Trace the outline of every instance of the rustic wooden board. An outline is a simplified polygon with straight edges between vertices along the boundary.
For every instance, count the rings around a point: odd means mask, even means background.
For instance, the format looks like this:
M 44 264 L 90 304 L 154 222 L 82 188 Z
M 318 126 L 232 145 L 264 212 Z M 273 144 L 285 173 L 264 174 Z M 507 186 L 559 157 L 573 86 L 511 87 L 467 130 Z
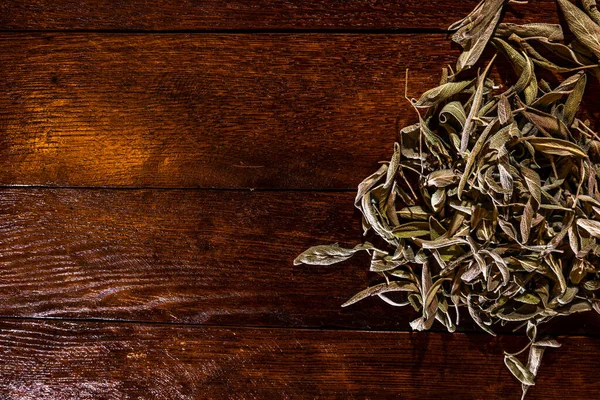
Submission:
M 453 22 L 467 15 L 476 5 L 478 1 L 429 0 L 425 2 L 416 0 L 391 0 L 377 1 L 347 0 L 343 1 L 329 0 L 260 0 L 251 2 L 243 0 L 207 0 L 203 1 L 163 0 L 149 2 L 144 0 L 99 0 L 82 2 L 77 0 L 4 0 L 0 5 L 0 29 L 9 30 L 74 30 L 142 30 L 146 31 L 183 30 L 296 30 L 300 29 L 317 30 L 347 29 L 356 30 L 370 29 L 381 30 L 410 29 L 445 29 Z M 509 17 L 515 14 L 523 21 L 556 20 L 556 6 L 553 0 L 537 0 L 534 5 L 517 5 L 510 7 Z
M 148 398 L 160 400 L 183 399 L 225 399 L 400 398 L 404 400 L 437 398 L 475 400 L 520 399 L 520 386 L 503 365 L 502 350 L 514 351 L 523 345 L 523 339 L 512 336 L 493 339 L 482 335 L 332 331 L 171 326 L 128 324 L 19 321 L 2 320 L 0 324 L 0 387 L 5 398 L 70 400 L 87 398 L 102 399 Z M 600 388 L 597 382 L 597 355 L 600 350 L 600 339 L 571 337 L 561 339 L 564 347 L 547 351 L 535 388 L 531 389 L 528 400 L 561 398 L 596 399 L 600 397 Z
M 0 128 L 2 132 L 0 184 L 79 186 L 226 187 L 301 188 L 352 188 L 382 160 L 389 157 L 399 124 L 412 123 L 415 116 L 404 98 L 404 68 L 411 68 L 411 93 L 440 79 L 438 63 L 449 62 L 454 53 L 443 36 L 279 35 L 156 35 L 29 34 L 25 35 L 0 35 L 0 64 L 5 76 L 0 82 Z M 426 50 L 428 55 L 414 56 Z
M 353 193 L 156 190 L 106 190 L 28 189 L 3 189 L 0 198 L 0 316 L 19 317 L 85 318 L 234 325 L 300 327 L 342 327 L 356 329 L 409 329 L 409 322 L 418 316 L 408 308 L 397 309 L 377 299 L 367 300 L 347 308 L 339 307 L 343 302 L 368 285 L 379 281 L 379 275 L 368 273 L 369 257 L 361 255 L 342 264 L 325 267 L 291 265 L 297 254 L 312 245 L 338 242 L 351 246 L 361 240 L 360 217 L 353 209 Z M 595 334 L 600 331 L 600 314 L 587 313 L 547 327 L 548 331 Z M 463 329 L 473 330 L 466 313 L 462 319 Z
M 415 122 L 415 114 L 404 97 L 405 69 L 410 68 L 409 93 L 415 97 L 438 82 L 441 65 L 453 63 L 458 51 L 441 35 L 235 35 L 9 34 L 0 35 L 0 67 L 4 73 L 0 85 L 0 185 L 263 188 L 351 189 L 377 168 L 377 162 L 389 158 L 399 128 Z M 600 98 L 590 94 L 588 106 L 598 118 Z
M 375 301 L 345 309 L 339 308 L 342 303 L 377 277 L 367 273 L 369 259 L 365 256 L 339 266 L 325 267 L 293 267 L 292 262 L 297 254 L 313 244 L 338 241 L 348 245 L 361 241 L 360 218 L 353 210 L 353 194 L 340 193 L 219 191 L 42 190 L 13 189 L 2 191 L 0 198 L 0 316 L 91 318 L 266 326 L 337 326 L 357 328 L 407 328 L 412 314 L 404 311 L 388 315 L 390 307 Z

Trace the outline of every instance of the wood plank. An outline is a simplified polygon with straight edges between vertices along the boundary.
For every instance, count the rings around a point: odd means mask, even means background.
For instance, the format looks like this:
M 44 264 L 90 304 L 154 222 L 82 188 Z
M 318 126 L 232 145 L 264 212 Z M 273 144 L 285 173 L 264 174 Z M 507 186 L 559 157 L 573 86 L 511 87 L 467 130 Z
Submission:
M 379 276 L 368 272 L 368 255 L 360 255 L 342 264 L 327 267 L 309 266 L 292 266 L 293 259 L 308 246 L 337 242 L 351 246 L 361 241 L 360 217 L 353 209 L 353 193 L 146 190 L 5 189 L 0 192 L 0 316 L 20 317 L 86 318 L 227 325 L 409 330 L 409 322 L 418 316 L 408 308 L 397 309 L 377 299 L 366 300 L 345 309 L 339 305 L 370 284 L 379 283 Z M 600 329 L 600 314 L 586 313 L 546 327 L 548 332 L 595 333 Z M 461 329 L 474 330 L 466 316 L 462 321 Z
M 434 83 L 439 77 L 439 63 L 451 61 L 450 43 L 440 35 L 365 36 L 361 35 L 99 35 L 84 34 L 34 35 L 0 35 L 0 68 L 5 72 L 0 84 L 0 156 L 4 161 L 0 167 L 0 185 L 195 187 L 320 188 L 351 188 L 357 185 L 361 177 L 371 173 L 379 160 L 389 157 L 399 124 L 411 123 L 415 117 L 404 97 L 404 68 L 411 68 L 411 93 Z
M 292 262 L 299 252 L 316 243 L 337 241 L 348 244 L 360 241 L 359 217 L 353 210 L 353 194 L 294 192 L 198 191 L 46 190 L 13 189 L 1 191 L 0 200 L 0 315 L 16 317 L 58 317 L 120 319 L 233 325 L 286 326 L 341 326 L 359 328 L 407 327 L 409 314 L 384 316 L 390 309 L 376 302 L 343 310 L 340 305 L 374 278 L 367 273 L 368 260 L 363 257 L 337 267 L 293 267 Z
M 149 2 L 142 0 L 99 0 L 83 2 L 75 0 L 4 0 L 0 5 L 0 29 L 71 30 L 75 29 L 96 30 L 203 30 L 280 29 L 293 30 L 304 29 L 317 30 L 340 29 L 445 29 L 453 22 L 467 15 L 477 4 L 476 0 L 457 2 L 449 0 L 431 0 L 424 2 L 414 0 L 365 2 L 360 0 L 347 0 L 342 2 L 333 0 L 305 0 L 301 2 L 290 0 L 261 0 L 250 2 L 242 0 L 209 0 L 201 1 L 162 0 Z M 545 19 L 556 20 L 556 2 L 549 0 L 538 0 L 535 5 L 513 6 L 511 10 L 527 22 Z
M 377 162 L 390 157 L 398 128 L 415 122 L 415 113 L 404 98 L 405 68 L 410 68 L 409 94 L 415 97 L 438 82 L 441 66 L 454 62 L 458 53 L 442 35 L 187 35 L 0 34 L 0 68 L 4 73 L 0 85 L 0 185 L 97 186 L 160 187 L 353 189 L 377 168 Z M 597 118 L 600 102 L 593 82 L 587 104 Z
M 0 321 L 0 385 L 3 395 L 11 399 L 47 399 L 64 400 L 90 398 L 114 399 L 133 398 L 174 399 L 266 399 L 348 398 L 457 399 L 520 399 L 520 386 L 503 365 L 502 350 L 513 351 L 524 345 L 523 339 L 514 337 L 491 339 L 484 335 L 293 330 L 166 326 L 130 324 Z M 596 399 L 600 397 L 597 375 L 600 338 L 569 337 L 561 339 L 564 347 L 547 351 L 535 386 L 530 391 L 527 399 Z

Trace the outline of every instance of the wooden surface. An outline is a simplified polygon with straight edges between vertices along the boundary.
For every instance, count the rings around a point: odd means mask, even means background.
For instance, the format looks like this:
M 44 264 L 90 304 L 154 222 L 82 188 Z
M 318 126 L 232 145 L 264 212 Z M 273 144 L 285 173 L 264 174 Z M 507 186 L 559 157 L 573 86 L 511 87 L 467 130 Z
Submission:
M 503 349 L 516 350 L 515 341 L 478 334 L 446 334 L 235 328 L 50 321 L 0 321 L 0 353 L 13 362 L 0 364 L 0 381 L 8 398 L 81 399 L 122 399 L 133 398 L 156 399 L 304 399 L 323 398 L 346 399 L 358 398 L 378 399 L 399 398 L 406 400 L 445 398 L 506 400 L 520 397 L 520 386 L 505 368 L 499 368 L 498 355 Z M 560 398 L 595 399 L 600 395 L 596 380 L 588 378 L 596 375 L 597 354 L 600 350 L 600 340 L 581 337 L 570 337 L 560 351 L 549 352 L 541 368 L 538 382 L 528 399 L 535 400 Z
M 4 0 L 0 5 L 0 29 L 9 30 L 119 30 L 123 31 L 216 30 L 385 30 L 412 29 L 445 29 L 452 23 L 466 15 L 478 4 L 477 0 L 456 1 L 444 0 L 429 0 L 425 2 L 417 0 L 259 0 L 255 1 L 237 0 L 157 0 L 153 1 L 141 0 Z M 556 3 L 552 0 L 538 0 L 535 7 L 511 6 L 508 19 L 531 22 L 543 18 L 556 21 Z
M 378 278 L 368 272 L 365 255 L 331 267 L 292 266 L 292 259 L 308 246 L 334 242 L 351 245 L 361 241 L 360 216 L 353 207 L 354 187 L 390 155 L 399 128 L 414 121 L 414 114 L 404 98 L 404 71 L 410 69 L 408 94 L 416 96 L 438 81 L 441 65 L 455 62 L 458 52 L 441 30 L 466 15 L 477 2 L 431 1 L 208 1 L 8 0 L 0 3 L 0 316 L 0 399 L 369 399 L 519 399 L 520 387 L 503 365 L 501 352 L 520 349 L 526 342 L 505 327 L 495 339 L 481 333 L 463 317 L 459 334 L 413 332 L 407 326 L 416 314 L 371 299 L 343 309 L 339 305 Z M 537 382 L 527 399 L 599 399 L 600 315 L 589 312 L 547 325 L 543 332 L 557 334 L 564 347 L 547 351 Z M 507 19 L 556 21 L 554 1 L 543 0 L 532 6 L 511 5 Z M 584 115 L 598 121 L 600 102 L 596 85 L 585 101 Z M 511 78 L 495 74 L 498 83 Z

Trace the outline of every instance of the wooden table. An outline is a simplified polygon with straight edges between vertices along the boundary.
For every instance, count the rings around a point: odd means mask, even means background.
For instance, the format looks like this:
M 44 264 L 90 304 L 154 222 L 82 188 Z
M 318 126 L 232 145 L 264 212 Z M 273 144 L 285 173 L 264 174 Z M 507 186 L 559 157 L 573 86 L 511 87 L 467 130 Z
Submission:
M 519 399 L 521 387 L 502 364 L 502 351 L 519 349 L 526 341 L 508 331 L 496 338 L 480 333 L 464 318 L 461 334 L 410 332 L 408 323 L 416 314 L 370 299 L 342 310 L 340 304 L 378 278 L 368 273 L 364 256 L 330 267 L 292 266 L 293 257 L 311 245 L 335 242 L 351 245 L 361 240 L 360 218 L 353 208 L 353 189 L 384 160 L 389 159 L 399 128 L 416 120 L 404 97 L 404 69 L 410 68 L 409 94 L 415 97 L 438 81 L 442 64 L 453 64 L 458 54 L 442 30 L 474 8 L 476 1 L 358 0 L 203 0 L 3 0 L 0 4 L 0 386 L 0 399 L 472 399 Z M 548 351 L 537 382 L 527 399 L 599 399 L 600 316 L 589 312 L 549 326 L 545 331 L 557 334 L 564 347 Z M 513 6 L 508 19 L 557 21 L 554 1 L 539 0 L 530 6 Z M 600 100 L 594 93 L 586 101 L 587 114 L 597 119 Z

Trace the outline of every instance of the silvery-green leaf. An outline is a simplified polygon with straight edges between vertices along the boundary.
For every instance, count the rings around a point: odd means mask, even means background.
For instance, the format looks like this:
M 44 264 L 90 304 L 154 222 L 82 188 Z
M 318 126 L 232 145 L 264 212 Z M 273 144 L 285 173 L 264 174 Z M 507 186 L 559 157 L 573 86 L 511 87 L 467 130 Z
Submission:
M 569 245 L 574 254 L 578 254 L 581 251 L 579 238 L 576 230 L 576 226 L 575 225 L 571 225 L 568 231 Z
M 503 280 L 503 286 L 508 285 L 510 278 L 510 272 L 508 266 L 503 258 L 495 251 L 491 249 L 484 249 L 480 250 L 480 254 L 482 254 L 490 256 L 497 266 L 502 276 Z
M 490 149 L 494 150 L 498 150 L 502 147 L 504 147 L 511 138 L 511 127 L 516 124 L 512 123 L 509 127 L 505 127 L 499 130 L 488 140 L 487 145 Z
M 539 97 L 530 106 L 540 110 L 546 108 L 556 103 L 564 97 L 572 93 L 578 83 L 585 74 L 583 71 L 578 71 L 577 74 L 570 76 L 553 89 Z M 547 65 L 541 65 L 546 68 L 554 72 L 554 68 L 547 68 Z M 566 68 L 559 72 L 572 72 L 567 69 Z
M 564 293 L 560 296 L 556 298 L 557 302 L 562 305 L 569 304 L 575 297 L 579 291 L 579 287 L 577 286 L 568 286 Z
M 494 168 L 489 168 L 486 172 L 484 176 L 484 181 L 487 186 L 493 191 L 496 193 L 504 195 L 507 194 L 511 195 L 510 194 L 512 193 L 512 189 L 504 189 L 501 185 L 496 182 L 493 176 L 494 172 Z
M 383 293 L 379 293 L 377 296 L 384 301 L 389 304 L 396 307 L 402 307 L 406 306 L 410 304 L 410 302 L 406 301 L 400 303 L 393 300 L 392 300 L 384 294 Z
M 553 138 L 541 137 L 524 137 L 520 140 L 525 140 L 532 144 L 535 149 L 543 153 L 552 155 L 582 157 L 586 159 L 587 155 L 584 150 L 576 144 L 565 140 Z
M 432 318 L 426 319 L 423 317 L 419 317 L 419 318 L 411 322 L 410 323 L 411 328 L 416 331 L 422 331 L 430 329 L 432 325 L 436 318 Z
M 584 312 L 592 310 L 592 305 L 587 301 L 583 300 L 581 301 L 575 302 L 556 310 L 559 315 L 570 315 L 574 313 Z
M 343 261 L 348 259 L 357 252 L 363 250 L 375 249 L 370 243 L 366 242 L 364 244 L 360 244 L 350 249 L 340 247 L 338 243 L 330 245 L 320 245 L 309 248 L 298 256 L 294 261 L 294 265 L 304 264 L 317 265 L 329 265 Z
M 435 240 L 428 241 L 428 240 L 417 239 L 415 242 L 423 248 L 426 249 L 438 249 L 452 246 L 457 245 L 463 245 L 468 243 L 467 241 L 461 238 L 457 237 L 451 238 L 439 238 Z
M 600 221 L 593 220 L 589 219 L 578 219 L 576 223 L 577 225 L 578 226 L 586 231 L 591 235 L 596 238 L 600 238 Z
M 461 92 L 468 86 L 473 83 L 471 81 L 463 81 L 459 82 L 449 82 L 436 87 L 427 91 L 413 104 L 417 107 L 427 107 L 434 106 L 440 103 Z
M 542 339 L 544 340 L 534 341 L 533 346 L 548 348 L 557 348 L 561 347 L 561 344 L 557 341 L 553 339 Z
M 597 206 L 600 206 L 600 201 L 590 196 L 582 194 L 582 195 L 579 196 L 579 200 L 580 200 L 584 202 L 588 202 Z
M 440 164 L 448 163 L 453 159 L 448 152 L 448 146 L 441 137 L 431 130 L 428 125 L 419 115 L 420 124 L 421 132 L 423 139 L 424 144 L 432 155 L 437 158 Z
M 513 191 L 514 183 L 513 177 L 504 163 L 500 163 L 498 166 L 500 181 L 501 186 L 505 194 L 505 200 L 508 200 Z
M 597 8 L 596 1 L 597 0 L 581 0 L 581 3 L 583 8 L 587 14 L 596 24 L 600 25 L 600 13 Z
M 397 245 L 397 241 L 392 232 L 391 228 L 383 221 L 378 217 L 377 211 L 372 203 L 370 194 L 373 192 L 368 192 L 362 197 L 361 204 L 361 210 L 367 222 L 376 233 L 385 240 L 392 245 Z
M 537 375 L 545 349 L 544 347 L 534 345 L 530 347 L 526 369 L 531 372 L 534 379 Z M 521 400 L 524 400 L 527 392 L 530 386 L 526 383 L 522 383 L 522 395 Z
M 409 207 L 405 207 L 397 212 L 398 216 L 403 219 L 410 220 L 427 221 L 431 215 L 430 213 L 426 211 L 420 206 L 411 206 Z
M 569 276 L 570 281 L 574 284 L 578 285 L 586 274 L 583 260 L 575 258 L 573 261 L 571 269 Z M 576 251 L 575 254 L 577 253 Z
M 532 108 L 526 108 L 521 113 L 532 123 L 543 132 L 553 135 L 557 135 L 565 138 L 569 137 L 570 133 L 564 122 L 554 116 Z M 536 138 L 539 139 L 546 139 L 544 138 Z
M 471 206 L 466 205 L 457 203 L 458 202 L 451 202 L 450 201 L 449 206 L 458 211 L 467 215 L 471 215 L 472 211 L 472 210 Z
M 468 178 L 470 177 L 472 168 L 476 161 L 479 153 L 482 149 L 486 141 L 488 136 L 496 126 L 497 120 L 498 119 L 494 119 L 484 130 L 480 135 L 467 158 L 465 169 L 459 181 L 457 195 L 460 200 L 463 191 L 466 185 Z
M 426 329 L 430 328 L 432 323 L 435 319 L 435 316 L 438 306 L 437 296 L 433 295 L 430 299 L 429 296 L 433 288 L 437 292 L 433 283 L 429 265 L 427 261 L 422 264 L 421 285 L 421 296 L 423 300 L 423 316 Z
M 592 280 L 585 282 L 583 285 L 584 289 L 591 291 L 595 291 L 600 289 L 600 280 Z
M 412 125 L 404 127 L 400 131 L 399 137 L 401 154 L 408 159 L 419 160 L 423 157 L 419 152 L 420 122 Z
M 471 294 L 470 293 L 467 297 L 467 304 L 469 312 L 474 322 L 483 330 L 493 336 L 497 336 L 496 335 L 489 327 L 485 325 L 480 315 L 479 316 L 479 312 L 476 308 L 473 298 Z
M 455 23 L 449 27 L 449 31 L 458 30 L 453 36 L 452 40 L 461 45 L 464 49 L 457 62 L 457 72 L 472 66 L 477 62 L 491 37 L 500 19 L 503 5 L 506 0 L 483 0 L 467 17 Z
M 529 304 L 536 305 L 540 303 L 541 299 L 537 296 L 534 294 L 530 293 L 526 293 L 522 295 L 520 295 L 515 297 L 514 300 L 525 304 Z
M 517 262 L 519 263 L 522 268 L 528 272 L 532 272 L 537 270 L 540 269 L 541 265 L 541 261 L 539 260 L 534 260 L 526 258 L 516 258 Z
M 565 278 L 562 270 L 562 266 L 560 260 L 556 261 L 558 260 L 551 254 L 549 254 L 545 257 L 544 261 L 550 268 L 555 275 L 559 283 L 560 287 L 560 294 L 564 294 L 567 289 L 566 279 Z
M 425 182 L 429 186 L 434 186 L 440 188 L 446 187 L 455 183 L 459 176 L 451 169 L 442 169 L 431 172 L 427 177 Z
M 529 239 L 532 223 L 533 217 L 535 213 L 534 209 L 532 205 L 532 201 L 533 200 L 529 199 L 524 208 L 522 216 L 521 215 L 520 229 L 522 241 L 523 243 L 527 243 Z
M 412 274 L 410 272 L 399 269 L 397 269 L 390 272 L 390 275 L 403 279 L 410 280 L 414 280 L 414 278 Z
M 374 251 L 372 257 L 370 270 L 376 272 L 388 271 L 396 268 L 401 265 L 407 262 L 404 260 L 394 260 L 391 256 L 384 252 Z
M 502 219 L 498 219 L 498 224 L 503 232 L 511 239 L 514 241 L 517 241 L 517 234 L 516 230 L 512 224 Z
M 431 198 L 431 206 L 436 213 L 441 211 L 444 207 L 446 199 L 446 191 L 442 188 L 438 188 L 434 193 Z
M 360 206 L 363 196 L 375 186 L 383 176 L 387 174 L 388 166 L 383 163 L 377 171 L 362 181 L 358 186 L 357 195 L 355 199 L 355 206 L 360 209 Z
M 514 34 L 522 38 L 535 37 L 544 37 L 554 41 L 562 41 L 564 38 L 563 32 L 561 26 L 557 24 L 539 23 L 532 23 L 520 25 L 509 23 L 501 23 L 498 25 L 495 35 L 502 37 L 508 37 Z
M 400 147 L 399 143 L 394 143 L 394 153 L 388 167 L 386 174 L 386 180 L 383 186 L 384 189 L 390 188 L 394 180 L 395 175 L 398 169 L 400 158 Z
M 537 308 L 533 311 L 529 312 L 522 312 L 518 310 L 513 312 L 507 313 L 506 314 L 502 311 L 496 312 L 495 316 L 502 320 L 514 322 L 517 321 L 526 321 L 531 319 L 538 315 L 542 310 L 541 308 Z M 524 307 L 530 307 L 529 305 Z
M 366 298 L 372 296 L 384 293 L 397 291 L 408 292 L 418 292 L 417 288 L 414 284 L 410 282 L 398 281 L 393 281 L 388 284 L 386 283 L 379 284 L 368 288 L 358 293 L 342 305 L 342 307 L 346 307 Z
M 498 117 L 501 124 L 503 125 L 510 121 L 512 118 L 512 113 L 510 103 L 507 97 L 503 94 L 501 94 L 500 97 L 498 104 Z
M 564 113 L 564 122 L 569 126 L 573 124 L 575 117 L 580 105 L 585 91 L 587 80 L 587 76 L 584 74 L 582 74 L 575 85 L 572 92 L 570 93 L 565 102 Z
M 452 280 L 449 278 L 442 278 L 437 281 L 432 285 L 427 294 L 425 298 L 424 307 L 425 313 L 424 318 L 430 318 L 433 312 L 436 312 L 437 310 L 431 308 L 434 301 L 438 294 L 440 288 L 444 281 Z
M 391 226 L 395 226 L 400 224 L 397 213 L 396 206 L 396 202 L 398 195 L 398 186 L 396 181 L 393 181 L 391 189 L 387 195 L 387 198 L 384 203 L 381 211 L 384 213 L 383 215 Z
M 429 236 L 430 232 L 428 222 L 409 222 L 393 228 L 392 233 L 396 238 L 403 239 L 425 236 Z
M 479 113 L 480 108 L 482 103 L 484 86 L 485 80 L 491 66 L 495 59 L 495 55 L 487 65 L 485 69 L 482 74 L 478 76 L 477 85 L 476 91 L 474 95 L 474 99 L 471 105 L 471 107 L 461 134 L 461 140 L 460 153 L 463 154 L 467 149 L 470 136 L 473 130 L 474 119 Z
M 594 64 L 590 59 L 585 57 L 581 54 L 574 51 L 572 48 L 561 43 L 551 41 L 546 38 L 535 38 L 534 41 L 539 43 L 553 54 L 577 66 L 584 66 Z
M 504 94 L 508 95 L 514 93 L 518 94 L 524 91 L 525 97 L 525 103 L 530 104 L 534 101 L 537 95 L 538 88 L 534 73 L 534 65 L 531 59 L 525 54 L 516 50 L 505 41 L 499 38 L 494 38 L 492 42 L 496 48 L 502 52 L 511 63 L 514 70 L 519 78 L 515 84 Z
M 533 170 L 524 166 L 521 166 L 521 173 L 525 179 L 526 186 L 534 199 L 538 205 L 541 204 L 541 180 L 539 174 Z
M 599 58 L 600 58 L 600 27 L 587 15 L 576 6 L 572 4 L 569 0 L 557 0 L 558 3 L 570 30 L 584 46 Z
M 448 128 L 451 127 L 453 132 L 461 131 L 466 121 L 467 116 L 462 103 L 458 101 L 453 101 L 448 103 L 444 106 L 440 112 L 439 116 L 439 120 L 440 124 Z
M 562 224 L 563 226 L 560 232 L 553 237 L 548 244 L 555 248 L 557 248 L 561 244 L 568 233 L 569 230 L 573 224 L 574 220 L 574 216 L 570 210 L 565 216 Z
M 456 327 L 453 322 L 448 310 L 443 311 L 439 309 L 436 314 L 436 320 L 440 321 L 447 329 L 449 333 L 452 333 L 456 331 Z

